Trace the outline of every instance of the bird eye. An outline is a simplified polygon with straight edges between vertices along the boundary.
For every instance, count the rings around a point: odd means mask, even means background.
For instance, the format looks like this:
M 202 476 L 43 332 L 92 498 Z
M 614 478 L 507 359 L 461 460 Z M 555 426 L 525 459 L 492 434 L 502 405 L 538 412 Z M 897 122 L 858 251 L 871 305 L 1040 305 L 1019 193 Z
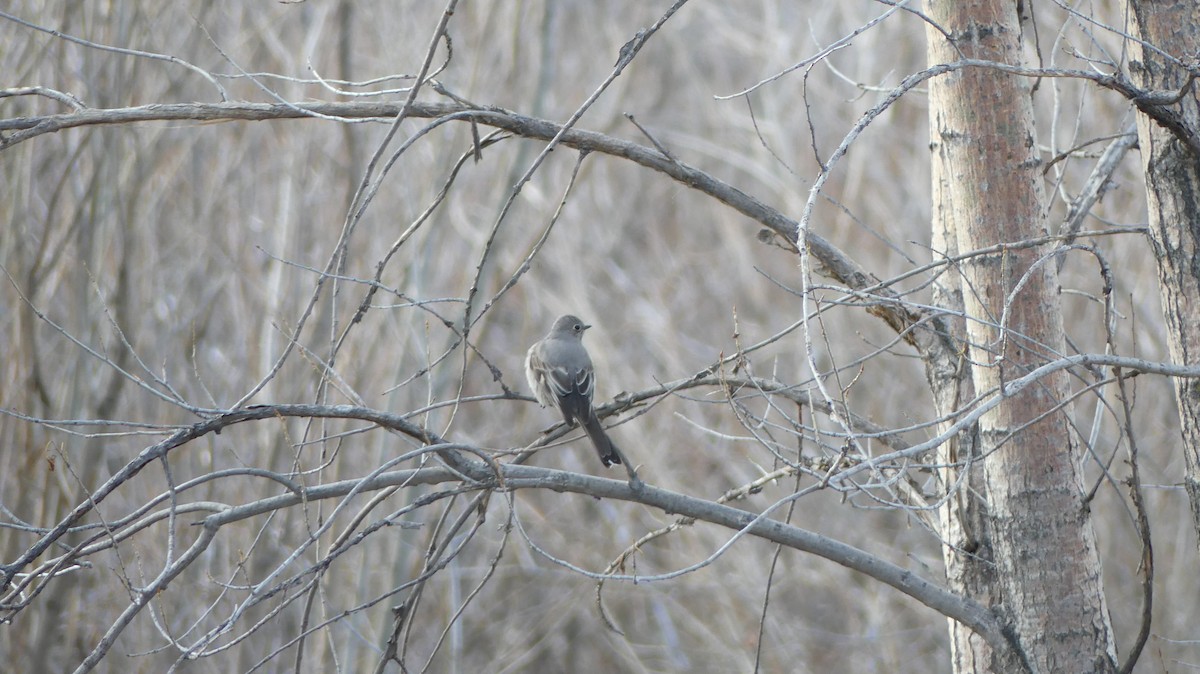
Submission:
M 581 332 L 583 328 L 582 324 L 578 323 L 574 323 L 574 330 L 577 332 Z

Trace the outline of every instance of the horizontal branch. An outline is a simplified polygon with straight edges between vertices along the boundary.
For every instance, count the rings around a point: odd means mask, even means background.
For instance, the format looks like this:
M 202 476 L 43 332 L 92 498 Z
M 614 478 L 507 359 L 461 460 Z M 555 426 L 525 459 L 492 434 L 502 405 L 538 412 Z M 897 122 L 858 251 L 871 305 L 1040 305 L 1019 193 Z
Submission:
M 632 486 L 627 482 L 531 466 L 505 465 L 502 475 L 504 488 L 513 489 L 539 488 L 628 501 L 659 508 L 668 513 L 692 518 L 749 534 L 800 551 L 814 554 L 866 575 L 898 590 L 948 617 L 967 625 L 999 650 L 1008 646 L 999 622 L 990 609 L 968 598 L 962 597 L 899 566 L 847 544 L 796 526 L 769 519 L 765 514 L 756 514 L 738 508 L 648 485 Z
M 33 546 L 12 563 L 0 565 L 0 589 L 7 589 L 13 578 L 44 552 L 114 491 L 155 460 L 196 439 L 242 422 L 287 417 L 355 419 L 370 422 L 412 438 L 422 445 L 451 445 L 436 434 L 410 422 L 402 415 L 349 405 L 284 404 L 280 405 L 258 405 L 229 412 L 182 429 L 163 441 L 145 449 L 137 457 L 106 481 L 50 530 Z M 1200 366 L 1187 366 L 1105 354 L 1079 354 L 1048 362 L 1021 377 L 1006 383 L 1004 389 L 968 404 L 972 409 L 941 434 L 927 441 L 874 457 L 869 461 L 850 467 L 830 479 L 844 480 L 863 470 L 872 469 L 878 464 L 931 451 L 962 428 L 968 426 L 1007 397 L 1012 396 L 1050 373 L 1073 367 L 1110 367 L 1135 372 L 1191 379 L 1200 378 Z M 455 451 L 438 452 L 452 467 L 457 479 L 471 479 L 483 484 L 492 482 L 497 465 L 465 458 Z M 662 507 L 669 512 L 689 514 L 672 506 L 636 499 L 632 500 Z M 711 520 L 707 517 L 688 514 L 704 520 L 733 527 L 733 520 Z M 312 499 L 325 496 L 310 489 L 307 493 Z M 277 498 L 301 498 L 295 492 Z M 517 466 L 500 464 L 506 471 Z
M 456 466 L 393 471 L 364 479 L 353 479 L 311 487 L 301 487 L 250 503 L 221 509 L 201 520 L 209 532 L 227 524 L 320 499 L 339 498 L 389 487 L 461 482 L 465 487 L 479 489 L 546 489 L 635 502 L 760 537 L 803 552 L 809 552 L 865 574 L 895 588 L 935 610 L 970 627 L 998 648 L 1003 646 L 1003 633 L 996 618 L 988 608 L 958 595 L 903 568 L 841 542 L 767 518 L 771 510 L 758 514 L 656 487 L 538 467 L 492 463 L 459 457 Z M 349 406 L 280 405 L 262 406 L 237 411 L 195 424 L 141 453 L 12 564 L 3 566 L 6 582 L 60 538 L 63 533 L 116 488 L 159 457 L 202 436 L 242 422 L 283 417 L 308 417 L 358 419 L 372 422 L 435 445 L 437 439 L 394 414 Z
M 293 405 L 256 405 L 244 409 L 232 411 L 181 429 L 166 439 L 145 449 L 74 508 L 53 528 L 43 535 L 39 541 L 10 564 L 0 564 L 0 591 L 8 590 L 13 578 L 61 538 L 87 514 L 92 511 L 118 488 L 138 474 L 147 466 L 170 452 L 210 433 L 218 433 L 225 428 L 242 422 L 292 416 L 301 417 L 358 419 L 375 423 L 413 438 L 424 444 L 444 444 L 440 437 L 408 421 L 399 415 L 351 406 Z M 457 457 L 450 457 L 453 464 L 459 464 Z

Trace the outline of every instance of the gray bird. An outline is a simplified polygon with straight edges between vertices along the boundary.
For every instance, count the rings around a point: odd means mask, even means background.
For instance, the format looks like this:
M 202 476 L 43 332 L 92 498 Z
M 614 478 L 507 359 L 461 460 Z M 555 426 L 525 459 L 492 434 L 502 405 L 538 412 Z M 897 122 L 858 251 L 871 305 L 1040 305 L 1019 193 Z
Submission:
M 557 319 L 548 334 L 529 349 L 526 360 L 526 376 L 535 397 L 543 407 L 554 407 L 560 410 L 567 425 L 581 425 L 595 447 L 605 468 L 622 462 L 619 451 L 603 430 L 592 405 L 595 386 L 595 377 L 592 362 L 582 341 L 584 331 L 591 327 L 575 316 L 566 315 Z

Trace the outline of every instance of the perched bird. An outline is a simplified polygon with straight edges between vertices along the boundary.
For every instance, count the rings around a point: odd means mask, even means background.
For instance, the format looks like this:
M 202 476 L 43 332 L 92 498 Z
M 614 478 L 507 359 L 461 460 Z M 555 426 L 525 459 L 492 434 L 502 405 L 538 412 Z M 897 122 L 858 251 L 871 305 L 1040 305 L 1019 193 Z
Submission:
M 567 425 L 581 425 L 593 444 L 602 462 L 607 467 L 622 463 L 620 452 L 605 433 L 596 415 L 592 404 L 595 387 L 595 376 L 592 362 L 582 342 L 584 332 L 591 327 L 575 316 L 566 315 L 557 319 L 548 334 L 529 349 L 526 360 L 526 376 L 535 397 L 542 406 L 559 408 Z

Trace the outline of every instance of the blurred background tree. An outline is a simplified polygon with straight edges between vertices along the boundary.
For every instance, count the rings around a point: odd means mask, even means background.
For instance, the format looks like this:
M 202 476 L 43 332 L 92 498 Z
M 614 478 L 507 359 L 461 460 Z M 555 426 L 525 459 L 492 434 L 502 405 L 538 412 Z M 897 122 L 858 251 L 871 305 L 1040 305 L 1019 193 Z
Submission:
M 1157 671 L 1200 664 L 1192 613 L 1200 522 L 1195 243 L 1197 10 L 1189 5 L 975 2 L 879 3 L 357 3 L 313 1 L 265 4 L 11 3 L 0 14 L 0 345 L 0 651 L 27 670 L 351 671 Z M 564 312 L 596 325 L 586 339 L 599 375 L 596 405 L 641 478 L 602 468 L 582 435 L 532 403 L 522 371 L 525 350 Z

